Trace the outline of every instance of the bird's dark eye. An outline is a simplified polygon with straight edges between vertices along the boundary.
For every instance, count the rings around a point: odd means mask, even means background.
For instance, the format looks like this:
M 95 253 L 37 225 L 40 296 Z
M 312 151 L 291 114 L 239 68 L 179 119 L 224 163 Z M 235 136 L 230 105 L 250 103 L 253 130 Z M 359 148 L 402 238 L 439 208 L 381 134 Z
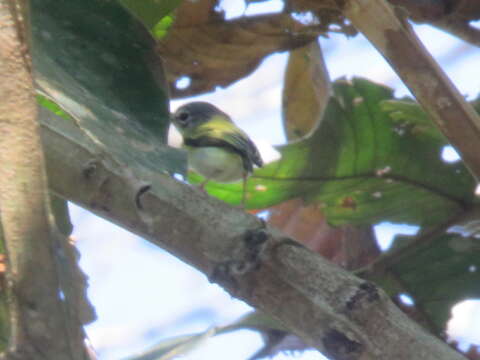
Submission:
M 179 112 L 181 113 L 177 114 L 177 119 L 180 123 L 185 124 L 190 118 L 190 114 L 187 112 Z

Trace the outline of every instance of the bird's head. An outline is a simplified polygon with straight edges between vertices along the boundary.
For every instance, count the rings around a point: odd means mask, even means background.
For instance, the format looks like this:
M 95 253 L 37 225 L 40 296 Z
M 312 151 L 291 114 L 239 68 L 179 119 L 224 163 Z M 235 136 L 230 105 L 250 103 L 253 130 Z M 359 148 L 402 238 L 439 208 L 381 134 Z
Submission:
M 228 115 L 223 112 L 212 104 L 205 102 L 192 102 L 181 106 L 172 114 L 171 121 L 183 136 L 190 134 L 201 125 L 206 123 L 216 118 L 222 118 L 222 120 L 230 121 Z

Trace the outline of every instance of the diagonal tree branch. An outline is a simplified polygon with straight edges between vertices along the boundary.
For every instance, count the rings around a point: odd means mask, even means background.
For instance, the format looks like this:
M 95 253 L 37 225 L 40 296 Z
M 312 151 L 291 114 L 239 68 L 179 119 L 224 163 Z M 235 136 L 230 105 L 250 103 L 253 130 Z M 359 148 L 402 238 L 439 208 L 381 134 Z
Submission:
M 0 355 L 1 359 L 57 359 L 61 360 L 86 359 L 83 349 L 83 333 L 80 322 L 70 327 L 65 313 L 65 304 L 59 297 L 60 284 L 57 275 L 57 266 L 54 252 L 60 238 L 52 225 L 52 217 L 48 203 L 48 190 L 40 134 L 40 128 L 36 119 L 37 111 L 30 71 L 31 67 L 27 43 L 27 32 L 28 22 L 24 17 L 28 15 L 28 1 L 18 1 L 0 0 L 0 73 L 2 77 L 0 84 L 0 194 L 1 235 L 7 258 L 7 286 L 10 329 L 8 348 Z
M 277 319 L 311 345 L 335 359 L 463 359 L 461 355 L 437 338 L 427 333 L 398 309 L 384 292 L 371 283 L 362 280 L 336 266 L 270 227 L 263 228 L 260 219 L 208 196 L 197 189 L 161 174 L 152 174 L 141 169 L 134 173 L 107 154 L 99 151 L 74 125 L 63 120 L 53 119 L 43 110 L 42 117 L 48 172 L 52 179 L 50 186 L 54 192 L 140 235 L 194 266 L 227 289 L 234 296 L 240 298 Z
M 344 13 L 358 30 L 362 32 L 387 60 L 429 114 L 434 122 L 451 143 L 460 153 L 465 163 L 476 178 L 480 179 L 480 158 L 478 154 L 478 145 L 480 141 L 480 119 L 472 107 L 465 100 L 422 44 L 413 31 L 407 21 L 400 20 L 392 7 L 384 0 L 349 0 L 344 7 Z

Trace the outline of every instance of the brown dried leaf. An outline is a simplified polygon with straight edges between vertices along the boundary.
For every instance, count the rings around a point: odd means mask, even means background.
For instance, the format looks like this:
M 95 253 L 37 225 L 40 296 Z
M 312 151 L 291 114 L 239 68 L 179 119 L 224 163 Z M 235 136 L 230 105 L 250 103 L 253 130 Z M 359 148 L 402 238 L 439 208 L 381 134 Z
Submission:
M 311 43 L 303 47 L 290 51 L 289 61 L 287 66 L 284 86 L 283 91 L 283 122 L 286 133 L 289 140 L 296 139 L 306 136 L 316 129 L 322 118 L 324 110 L 331 92 L 329 75 L 322 55 L 320 47 L 317 41 L 312 41 Z
M 465 21 L 472 20 L 476 20 L 480 19 L 480 2 L 476 1 L 464 0 L 460 0 L 455 2 L 452 8 L 452 12 L 457 18 L 467 20 Z
M 200 0 L 198 1 L 185 1 L 176 9 L 175 14 L 175 21 L 174 28 L 176 27 L 180 28 L 185 27 L 189 27 L 197 25 L 201 25 L 209 22 L 210 21 L 220 20 L 220 21 L 224 20 L 222 14 L 215 11 L 214 8 L 219 0 Z
M 414 0 L 388 0 L 391 4 L 407 11 L 409 16 L 415 21 L 420 22 L 426 22 L 435 21 L 440 19 L 448 13 L 448 7 L 446 1 L 427 1 L 421 2 Z
M 297 198 L 288 201 L 270 208 L 271 214 L 269 221 L 270 224 L 280 229 L 288 235 L 303 243 L 305 246 L 327 258 L 333 262 L 348 269 L 356 269 L 369 263 L 379 255 L 379 250 L 376 244 L 375 237 L 370 227 L 353 226 L 349 225 L 337 227 L 333 227 L 328 224 L 325 217 L 317 205 L 306 205 L 302 200 Z
M 448 32 L 457 37 L 476 46 L 480 46 L 480 30 L 469 22 L 480 19 L 480 2 L 467 0 L 458 0 L 454 2 L 447 0 L 424 1 L 410 0 L 388 0 L 390 4 L 394 5 L 399 15 L 408 15 L 414 22 L 421 23 L 430 23 L 438 28 Z
M 480 17 L 480 2 L 467 0 L 458 0 L 454 2 L 448 0 L 434 1 L 401 0 L 400 0 L 388 0 L 393 5 L 405 9 L 413 20 L 419 22 L 434 22 L 448 17 L 450 22 L 467 22 L 471 20 L 478 20 Z
M 291 11 L 301 15 L 313 15 L 318 23 L 320 29 L 325 32 L 330 31 L 341 32 L 348 36 L 354 36 L 357 34 L 357 30 L 346 20 L 342 12 L 342 8 L 343 6 L 342 1 L 336 0 L 324 0 L 320 1 L 316 0 L 289 0 L 286 7 Z
M 264 57 L 272 53 L 296 48 L 305 45 L 317 37 L 319 33 L 317 26 L 311 26 L 302 24 L 293 19 L 289 14 L 283 13 L 244 17 L 229 21 L 224 20 L 222 14 L 211 10 L 214 3 L 210 0 L 204 0 L 197 2 L 184 1 L 178 9 L 176 15 L 176 21 L 165 38 L 158 43 L 158 51 L 165 62 L 172 97 L 182 97 L 212 91 L 218 86 L 224 87 L 249 74 L 255 70 Z M 175 88 L 175 81 L 182 76 L 190 77 L 190 86 L 184 89 Z

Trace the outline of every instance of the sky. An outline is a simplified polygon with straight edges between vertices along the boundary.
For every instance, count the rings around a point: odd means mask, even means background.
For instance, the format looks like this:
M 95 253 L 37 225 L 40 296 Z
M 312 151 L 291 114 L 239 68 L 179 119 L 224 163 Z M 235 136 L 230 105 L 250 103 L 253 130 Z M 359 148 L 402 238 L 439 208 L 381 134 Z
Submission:
M 204 331 L 214 326 L 227 325 L 252 309 L 248 305 L 232 297 L 216 285 L 210 284 L 204 275 L 162 250 L 126 231 L 72 204 L 70 208 L 76 242 L 82 256 L 79 263 L 90 278 L 88 294 L 98 314 L 98 320 L 87 327 L 87 334 L 101 360 L 118 360 L 132 355 L 165 338 Z M 283 74 L 288 56 L 284 53 L 269 56 L 249 78 L 241 80 L 228 88 L 195 98 L 195 100 L 209 101 L 229 113 L 239 126 L 268 149 L 271 144 L 285 143 L 281 122 L 281 98 Z M 409 95 L 408 91 L 385 61 L 362 36 L 348 39 L 342 35 L 332 34 L 329 39 L 320 39 L 331 78 L 362 76 L 393 87 L 397 96 Z M 473 69 L 478 69 L 478 51 L 453 37 L 428 26 L 416 26 L 417 33 L 463 94 L 471 99 L 479 93 L 479 78 L 471 75 Z M 187 360 L 224 360 L 228 354 L 228 360 L 244 360 L 254 353 L 262 343 L 259 335 L 251 331 L 245 330 L 213 338 L 183 358 Z M 480 342 L 480 305 L 472 299 L 454 308 L 455 321 L 450 324 L 451 332 L 464 346 L 470 341 Z M 281 11 L 282 2 L 274 0 L 252 4 L 246 10 L 238 0 L 225 0 L 220 5 L 229 18 L 269 11 Z M 418 228 L 401 224 L 381 224 L 375 228 L 382 249 L 388 248 L 397 232 L 414 234 Z M 316 351 L 309 351 L 294 357 L 300 360 L 326 359 Z M 444 157 L 457 162 L 455 151 L 451 148 Z M 171 102 L 172 110 L 192 99 Z M 290 359 L 287 355 L 279 354 L 273 360 Z

